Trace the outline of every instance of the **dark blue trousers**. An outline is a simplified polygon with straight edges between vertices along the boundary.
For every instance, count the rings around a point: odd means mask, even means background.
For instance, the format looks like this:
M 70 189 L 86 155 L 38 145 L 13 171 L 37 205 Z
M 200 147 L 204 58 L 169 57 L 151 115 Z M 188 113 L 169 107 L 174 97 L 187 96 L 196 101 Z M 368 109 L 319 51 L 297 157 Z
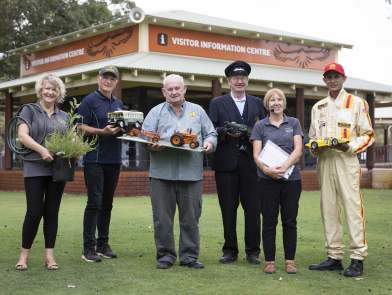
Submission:
M 108 164 L 86 163 L 84 167 L 84 175 L 88 198 L 84 214 L 83 229 L 84 251 L 97 247 L 101 247 L 109 243 L 109 230 L 114 193 L 117 185 L 120 171 L 120 164 Z M 98 231 L 98 237 L 96 240 L 96 231 Z

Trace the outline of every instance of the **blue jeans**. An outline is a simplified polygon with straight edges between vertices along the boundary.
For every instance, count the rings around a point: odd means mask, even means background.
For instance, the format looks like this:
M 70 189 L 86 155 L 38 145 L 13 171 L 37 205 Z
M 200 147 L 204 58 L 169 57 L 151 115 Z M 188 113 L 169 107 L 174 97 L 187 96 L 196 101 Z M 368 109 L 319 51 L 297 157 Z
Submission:
M 88 199 L 84 214 L 83 227 L 84 250 L 85 252 L 89 249 L 93 249 L 97 246 L 98 248 L 108 244 L 109 236 L 109 230 L 114 191 L 115 193 L 120 171 L 120 164 L 108 164 L 86 163 L 84 167 L 84 176 L 87 189 Z M 96 239 L 96 230 L 98 230 L 98 239 Z

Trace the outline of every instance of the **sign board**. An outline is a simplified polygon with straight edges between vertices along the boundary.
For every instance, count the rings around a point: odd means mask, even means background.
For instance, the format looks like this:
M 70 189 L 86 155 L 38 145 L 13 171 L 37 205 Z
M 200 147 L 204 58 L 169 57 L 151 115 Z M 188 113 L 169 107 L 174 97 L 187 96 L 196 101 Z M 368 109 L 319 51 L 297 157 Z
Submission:
M 21 76 L 34 74 L 85 63 L 112 57 L 132 52 L 138 51 L 138 26 L 132 26 L 109 32 L 92 37 L 76 41 L 37 52 L 22 55 L 21 60 Z
M 149 25 L 149 51 L 201 57 L 230 60 L 244 60 L 252 63 L 267 64 L 281 66 L 313 69 L 322 70 L 324 65 L 331 62 L 335 62 L 337 58 L 337 51 L 324 48 L 313 47 L 302 45 L 296 45 L 280 42 L 232 36 L 222 35 L 214 33 L 194 31 L 154 25 Z

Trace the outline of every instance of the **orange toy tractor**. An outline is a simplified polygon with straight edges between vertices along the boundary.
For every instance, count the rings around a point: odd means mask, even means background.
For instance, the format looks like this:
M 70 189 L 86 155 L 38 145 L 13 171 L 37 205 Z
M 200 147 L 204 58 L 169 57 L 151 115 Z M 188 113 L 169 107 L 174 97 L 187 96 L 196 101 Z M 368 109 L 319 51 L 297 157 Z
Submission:
M 170 142 L 173 146 L 180 147 L 184 145 L 185 144 L 189 144 L 189 147 L 193 149 L 197 148 L 199 145 L 199 143 L 197 139 L 197 134 L 192 133 L 192 129 L 187 129 L 187 131 L 186 132 L 182 132 L 176 131 L 170 138 Z
M 143 137 L 151 140 L 151 142 L 155 143 L 159 141 L 160 139 L 160 135 L 156 132 L 144 130 L 140 128 L 134 127 L 127 133 L 131 136 L 134 136 Z

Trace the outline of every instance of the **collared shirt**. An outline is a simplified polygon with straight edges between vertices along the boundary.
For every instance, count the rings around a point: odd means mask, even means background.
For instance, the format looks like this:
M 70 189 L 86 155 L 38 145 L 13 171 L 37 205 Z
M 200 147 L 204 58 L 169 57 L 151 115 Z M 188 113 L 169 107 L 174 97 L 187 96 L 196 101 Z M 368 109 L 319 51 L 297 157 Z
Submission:
M 105 96 L 98 90 L 92 93 L 91 93 L 84 98 L 78 108 L 78 112 L 82 117 L 79 123 L 85 124 L 92 127 L 101 129 L 105 127 L 108 123 L 107 113 L 124 109 L 123 108 L 123 103 L 114 96 L 110 99 Z M 88 163 L 111 164 L 121 164 L 121 141 L 115 138 L 117 135 L 111 136 L 99 136 L 95 150 L 89 152 L 84 156 L 83 161 Z
M 294 150 L 294 136 L 299 135 L 303 137 L 303 132 L 299 120 L 295 118 L 284 115 L 283 120 L 279 127 L 276 126 L 270 123 L 269 116 L 257 122 L 254 126 L 250 140 L 260 140 L 264 144 L 269 140 L 270 140 L 281 148 L 290 155 Z M 299 167 L 297 163 L 291 175 L 288 180 L 300 180 L 300 176 Z M 262 178 L 273 179 L 266 175 L 258 167 L 258 176 Z
M 68 119 L 68 114 L 62 111 L 55 105 L 54 111 L 50 117 L 48 115 L 38 102 L 32 107 L 23 107 L 19 115 L 24 120 L 19 123 L 26 123 L 29 128 L 29 133 L 36 141 L 32 134 L 36 134 L 39 138 L 44 138 L 57 130 L 61 132 L 65 132 L 67 127 Z M 41 160 L 35 160 L 41 158 L 40 154 L 36 152 L 26 155 L 23 164 L 24 177 L 51 176 L 52 174 L 52 163 Z M 45 142 L 42 142 L 41 145 L 45 145 Z M 34 160 L 29 161 L 30 159 Z
M 156 106 L 149 112 L 144 121 L 142 127 L 144 130 L 157 132 L 160 134 L 161 140 L 169 142 L 171 137 L 175 131 L 185 132 L 188 128 L 198 135 L 199 146 L 203 146 L 204 140 L 212 143 L 215 150 L 217 143 L 217 134 L 212 123 L 206 113 L 200 105 L 185 101 L 182 105 L 181 115 L 177 117 L 174 109 L 169 103 L 164 102 Z M 154 151 L 150 152 L 150 177 L 159 179 L 189 181 L 197 181 L 203 179 L 203 153 L 167 148 L 159 151 Z
M 244 96 L 240 98 L 235 98 L 234 94 L 231 91 L 231 96 L 239 111 L 242 117 L 246 101 L 246 94 L 244 94 Z

